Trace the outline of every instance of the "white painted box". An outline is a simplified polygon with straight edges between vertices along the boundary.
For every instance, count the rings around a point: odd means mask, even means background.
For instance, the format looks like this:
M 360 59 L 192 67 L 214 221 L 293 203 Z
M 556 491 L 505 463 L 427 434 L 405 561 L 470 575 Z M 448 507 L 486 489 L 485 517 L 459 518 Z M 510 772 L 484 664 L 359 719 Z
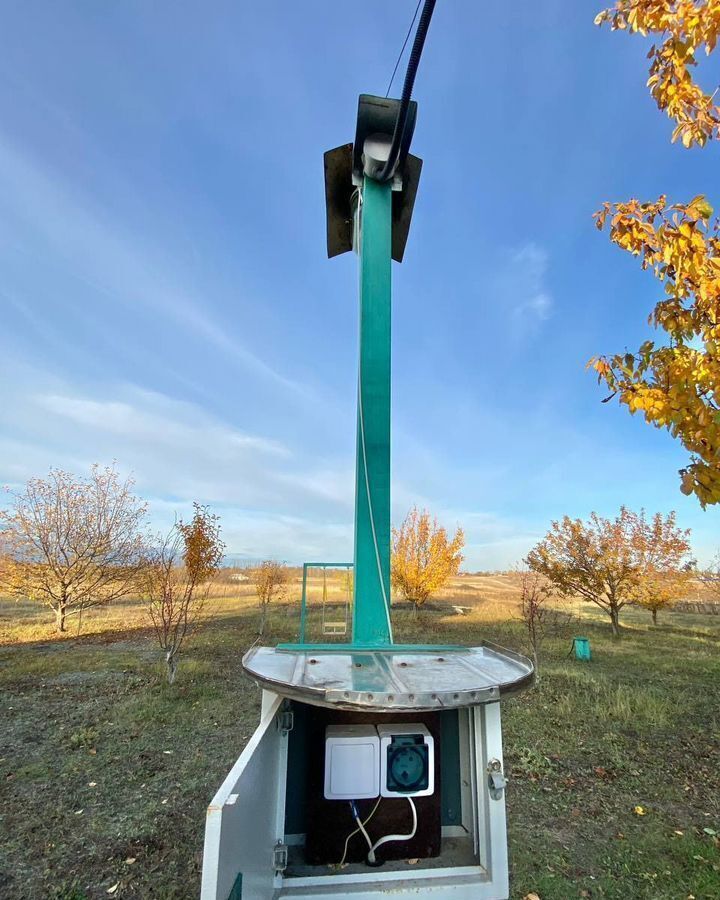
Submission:
M 379 796 L 380 778 L 380 751 L 378 733 L 374 725 L 355 724 L 357 725 L 331 725 L 326 727 L 324 795 L 326 799 L 349 800 L 373 798 Z

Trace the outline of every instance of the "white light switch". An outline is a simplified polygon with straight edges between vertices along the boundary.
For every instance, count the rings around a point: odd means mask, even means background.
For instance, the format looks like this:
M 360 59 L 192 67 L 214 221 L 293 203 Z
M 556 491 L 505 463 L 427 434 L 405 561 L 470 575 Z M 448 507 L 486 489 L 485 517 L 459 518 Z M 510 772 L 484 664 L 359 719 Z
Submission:
M 326 799 L 347 800 L 373 798 L 379 796 L 380 778 L 379 740 L 375 725 L 331 725 L 326 728 L 324 793 Z

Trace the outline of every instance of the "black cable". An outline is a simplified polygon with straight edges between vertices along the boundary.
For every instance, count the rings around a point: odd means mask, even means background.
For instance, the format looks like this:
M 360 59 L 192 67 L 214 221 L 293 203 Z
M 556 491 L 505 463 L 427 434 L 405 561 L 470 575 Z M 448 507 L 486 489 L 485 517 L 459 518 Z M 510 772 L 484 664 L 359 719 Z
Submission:
M 413 17 L 404 40 L 402 47 L 395 64 L 388 86 L 385 97 L 388 98 L 398 68 L 409 39 L 419 11 L 422 1 L 423 0 L 418 0 Z
M 399 157 L 408 116 L 409 105 L 416 75 L 433 12 L 436 4 L 436 0 L 425 0 L 416 32 L 407 67 L 398 116 L 396 121 L 388 159 L 383 168 L 374 178 L 381 183 L 389 181 L 393 177 Z

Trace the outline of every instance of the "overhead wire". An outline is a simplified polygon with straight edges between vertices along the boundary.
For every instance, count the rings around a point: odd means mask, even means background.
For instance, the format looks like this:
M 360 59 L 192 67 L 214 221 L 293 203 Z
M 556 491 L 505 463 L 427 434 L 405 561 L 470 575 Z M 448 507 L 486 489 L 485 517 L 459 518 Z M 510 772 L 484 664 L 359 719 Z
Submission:
M 385 96 L 387 98 L 392 87 L 393 82 L 406 47 L 408 42 L 420 8 L 422 0 L 418 0 L 413 17 L 403 43 L 392 73 Z
M 389 182 L 395 174 L 407 123 L 409 107 L 417 71 L 435 6 L 437 0 L 425 0 L 420 16 L 408 62 L 398 113 L 394 129 L 388 157 L 381 171 L 374 176 L 379 183 Z

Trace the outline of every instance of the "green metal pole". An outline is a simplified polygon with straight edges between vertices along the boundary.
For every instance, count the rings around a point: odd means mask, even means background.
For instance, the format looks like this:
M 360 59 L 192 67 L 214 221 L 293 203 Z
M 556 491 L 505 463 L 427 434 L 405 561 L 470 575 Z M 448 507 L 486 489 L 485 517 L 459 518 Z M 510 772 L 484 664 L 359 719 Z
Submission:
M 306 639 L 306 627 L 307 605 L 307 575 L 308 565 L 307 563 L 303 565 L 302 585 L 301 608 L 299 643 L 305 643 Z
M 356 481 L 353 624 L 353 644 L 386 645 L 393 643 L 390 616 L 390 426 L 391 322 L 391 184 L 381 184 L 365 176 L 355 235 L 359 246 L 360 282 L 360 300 L 358 410 Z

